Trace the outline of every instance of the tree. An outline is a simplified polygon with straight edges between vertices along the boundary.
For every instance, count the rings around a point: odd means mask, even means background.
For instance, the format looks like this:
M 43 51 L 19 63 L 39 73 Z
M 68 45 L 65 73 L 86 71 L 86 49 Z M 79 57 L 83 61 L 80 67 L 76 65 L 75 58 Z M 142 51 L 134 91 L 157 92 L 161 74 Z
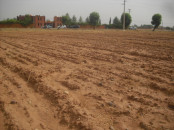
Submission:
M 156 27 L 157 29 L 158 27 L 161 23 L 162 17 L 160 14 L 154 14 L 152 17 L 152 19 L 151 24 L 154 25 L 153 31 L 155 31 Z
M 80 16 L 79 20 L 79 24 L 82 24 L 83 22 L 83 20 L 81 16 Z
M 26 26 L 33 23 L 32 18 L 30 15 L 26 14 L 23 20 L 18 20 L 15 18 L 11 19 L 7 18 L 6 20 L 0 21 L 0 24 L 20 24 L 24 26 Z
M 73 15 L 72 20 L 73 22 L 77 22 L 77 19 L 75 15 Z
M 87 23 L 91 22 L 89 21 L 89 17 L 86 18 L 86 23 Z
M 89 17 L 89 22 L 93 27 L 94 25 L 94 30 L 96 26 L 97 25 L 99 24 L 99 20 L 100 18 L 99 13 L 96 12 L 92 12 Z
M 151 25 L 141 25 L 140 28 L 145 29 L 152 29 L 154 27 Z
M 72 24 L 76 24 L 77 23 L 77 19 L 75 15 L 73 15 L 72 20 Z
M 113 27 L 116 28 L 122 28 L 121 22 L 116 16 L 113 21 Z
M 26 26 L 33 23 L 32 19 L 30 15 L 26 14 L 24 20 L 20 21 L 20 23 L 24 26 Z
M 127 29 L 131 23 L 132 21 L 131 15 L 129 13 L 125 13 L 125 28 Z M 121 22 L 123 26 L 124 13 L 123 13 L 121 17 Z
M 99 21 L 98 25 L 101 25 L 101 19 L 99 19 Z
M 62 23 L 66 25 L 70 25 L 71 23 L 71 19 L 68 13 L 66 15 L 62 16 Z
M 134 24 L 134 27 L 138 28 L 138 25 Z
M 111 16 L 110 18 L 109 25 L 111 25 Z
M 172 28 L 170 27 L 165 27 L 166 30 L 172 30 Z
M 65 16 L 69 18 L 70 18 L 69 13 L 65 13 L 67 14 Z

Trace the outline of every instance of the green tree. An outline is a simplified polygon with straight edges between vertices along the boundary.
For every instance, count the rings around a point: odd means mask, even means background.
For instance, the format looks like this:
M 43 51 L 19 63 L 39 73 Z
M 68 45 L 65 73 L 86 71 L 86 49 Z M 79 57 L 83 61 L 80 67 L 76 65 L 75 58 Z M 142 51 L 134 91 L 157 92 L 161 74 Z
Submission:
M 24 20 L 20 20 L 20 21 L 15 18 L 11 19 L 7 18 L 6 20 L 0 21 L 1 24 L 17 24 L 17 23 L 22 25 L 25 26 L 26 26 L 33 23 L 32 18 L 30 15 L 26 14 Z
M 94 25 L 94 30 L 96 26 L 96 25 L 100 24 L 99 23 L 100 18 L 99 13 L 95 12 L 92 12 L 89 17 L 89 22 L 93 27 Z
M 80 16 L 79 20 L 79 24 L 82 24 L 83 22 L 83 20 L 81 16 Z
M 99 19 L 99 21 L 98 25 L 101 25 L 101 19 Z
M 125 28 L 127 29 L 131 23 L 132 22 L 132 18 L 130 14 L 129 13 L 125 13 Z M 124 13 L 123 13 L 121 17 L 121 22 L 123 26 Z
M 9 19 L 8 17 L 8 19 L 0 21 L 0 24 L 12 24 L 21 23 L 16 19 Z
M 26 26 L 33 23 L 32 18 L 30 15 L 26 14 L 24 20 L 23 20 L 19 22 L 24 26 Z
M 62 22 L 65 26 L 67 23 L 67 17 L 66 16 L 62 16 Z
M 156 27 L 157 29 L 158 27 L 161 23 L 162 17 L 160 14 L 154 14 L 152 17 L 152 19 L 151 24 L 154 25 L 153 31 L 155 31 Z
M 111 25 L 111 18 L 110 16 L 109 25 Z
M 65 13 L 67 14 L 65 16 L 69 18 L 70 19 L 69 13 Z
M 72 19 L 72 23 L 70 24 L 75 24 L 73 25 L 77 24 L 77 19 L 75 15 L 73 15 Z
M 122 25 L 120 20 L 116 17 L 115 17 L 113 21 L 113 27 L 116 28 L 120 28 L 118 29 L 122 28 Z
M 86 18 L 86 23 L 89 24 L 90 20 L 89 22 L 89 17 Z
M 71 19 L 68 13 L 66 15 L 62 16 L 62 23 L 65 25 L 71 25 Z

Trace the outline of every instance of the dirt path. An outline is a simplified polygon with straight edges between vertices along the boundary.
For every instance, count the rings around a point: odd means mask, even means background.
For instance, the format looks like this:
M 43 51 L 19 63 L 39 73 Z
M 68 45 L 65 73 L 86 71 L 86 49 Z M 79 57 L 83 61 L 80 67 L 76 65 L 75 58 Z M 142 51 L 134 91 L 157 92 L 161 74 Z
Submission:
M 123 130 L 127 129 L 131 130 L 138 129 L 174 129 L 173 121 L 174 117 L 174 33 L 172 32 L 129 31 L 124 32 L 120 31 L 111 31 L 103 30 L 99 31 L 85 30 L 41 30 L 21 29 L 19 30 L 0 30 L 0 37 L 0 118 L 0 129 L 19 129 L 34 130 L 38 129 L 63 130 L 74 129 L 111 130 L 116 129 Z

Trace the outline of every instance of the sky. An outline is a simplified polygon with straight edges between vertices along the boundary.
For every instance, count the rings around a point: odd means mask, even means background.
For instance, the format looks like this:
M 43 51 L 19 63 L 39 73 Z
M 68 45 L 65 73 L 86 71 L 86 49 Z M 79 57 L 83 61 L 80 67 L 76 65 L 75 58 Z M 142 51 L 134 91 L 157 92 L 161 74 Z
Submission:
M 53 20 L 54 15 L 55 16 L 61 16 L 66 14 L 67 12 L 72 17 L 74 14 L 78 20 L 81 15 L 83 19 L 84 21 L 88 15 L 89 16 L 90 13 L 94 11 L 98 12 L 100 15 L 101 20 L 102 24 L 109 23 L 110 16 L 112 20 L 116 17 L 120 18 L 122 13 L 123 13 L 123 1 L 125 0 L 0 0 L 0 20 L 3 20 L 9 18 L 14 18 L 19 15 L 31 14 L 32 15 L 42 15 L 46 16 L 46 19 Z M 137 25 L 146 24 L 151 24 L 151 21 L 153 14 L 160 13 L 162 16 L 163 26 L 168 26 L 173 27 L 174 25 L 174 0 L 126 0 L 126 12 L 128 12 L 128 9 L 132 9 L 130 13 L 132 17 L 132 25 L 137 24 Z

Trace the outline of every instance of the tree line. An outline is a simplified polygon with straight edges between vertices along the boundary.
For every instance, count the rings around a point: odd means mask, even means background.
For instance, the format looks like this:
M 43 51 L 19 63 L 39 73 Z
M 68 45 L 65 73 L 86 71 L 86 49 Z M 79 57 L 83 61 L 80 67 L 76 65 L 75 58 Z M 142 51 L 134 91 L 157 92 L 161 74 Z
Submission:
M 72 18 L 71 19 L 68 13 L 66 15 L 62 16 L 62 20 L 63 24 L 68 25 L 81 24 L 79 25 L 85 24 L 89 24 L 94 26 L 94 27 L 98 25 L 101 25 L 101 21 L 100 16 L 98 12 L 93 12 L 91 13 L 90 14 L 88 18 L 87 16 L 85 23 L 83 20 L 81 16 L 80 17 L 78 22 L 77 23 L 77 19 L 75 15 L 74 14 Z M 121 29 L 123 27 L 124 19 L 124 14 L 125 16 L 125 28 L 128 29 L 132 21 L 132 17 L 131 17 L 130 13 L 124 13 L 122 14 L 120 19 L 117 18 L 119 17 L 115 17 L 112 22 L 111 18 L 110 17 L 109 24 L 104 24 L 106 28 L 116 28 Z M 162 19 L 162 16 L 159 14 L 155 14 L 152 16 L 152 20 L 151 23 L 154 27 L 153 26 L 153 30 L 154 32 L 156 28 L 158 28 L 161 23 Z
M 123 22 L 124 18 L 123 20 L 124 14 L 124 13 L 122 14 L 120 19 L 117 17 L 114 18 L 112 22 L 112 20 L 110 17 L 109 24 L 105 24 L 106 28 L 107 28 L 111 29 L 109 28 L 122 29 L 123 27 Z M 132 18 L 130 14 L 129 13 L 125 13 L 125 26 L 126 30 L 130 25 L 132 21 Z
M 83 18 L 80 16 L 78 20 L 77 18 L 74 14 L 71 19 L 70 15 L 69 17 L 69 13 L 66 13 L 66 14 L 62 16 L 62 22 L 63 24 L 68 26 L 73 25 L 78 25 L 76 24 L 81 25 L 89 25 L 90 24 L 95 26 L 100 25 L 101 25 L 101 21 L 99 13 L 95 12 L 92 12 L 84 21 Z
M 92 12 L 85 20 L 85 22 L 80 15 L 79 19 L 78 21 L 75 15 L 73 15 L 72 19 L 67 12 L 65 16 L 64 14 L 62 17 L 62 23 L 68 26 L 71 25 L 79 24 L 80 25 L 85 25 L 89 24 L 95 27 L 95 26 L 100 25 L 101 25 L 101 21 L 100 16 L 98 12 Z M 121 29 L 123 25 L 123 16 L 124 14 L 122 14 L 121 19 L 118 19 L 118 17 L 116 17 L 113 19 L 113 23 L 110 17 L 110 19 L 109 24 L 103 24 L 107 27 L 105 28 L 116 28 Z M 132 18 L 130 14 L 129 13 L 125 13 L 125 27 L 128 28 L 130 25 L 132 21 Z
M 26 14 L 24 20 L 17 20 L 16 18 L 3 20 L 4 21 L 0 21 L 0 24 L 20 24 L 24 26 L 26 26 L 33 23 L 32 18 L 31 19 L 30 15 Z
M 78 21 L 77 18 L 74 14 L 72 18 L 71 18 L 68 13 L 62 16 L 62 22 L 63 24 L 68 26 L 73 25 L 78 25 L 76 24 L 82 25 L 86 25 L 90 24 L 90 25 L 94 26 L 94 29 L 97 25 L 101 25 L 101 21 L 100 16 L 98 12 L 92 12 L 84 21 L 80 15 Z M 116 28 L 121 29 L 123 26 L 123 22 L 124 16 L 125 14 L 125 28 L 128 29 L 132 21 L 132 18 L 130 14 L 128 13 L 123 13 L 120 19 L 117 17 L 116 16 L 113 20 L 113 22 L 111 18 L 110 17 L 109 24 L 103 24 L 107 27 L 105 28 Z M 2 21 L 0 21 L 0 24 L 11 24 L 18 23 L 24 26 L 26 26 L 33 23 L 32 18 L 27 14 L 24 19 L 24 20 L 11 19 L 7 19 Z M 162 16 L 159 14 L 155 14 L 152 16 L 152 20 L 151 23 L 153 26 L 153 30 L 154 32 L 156 28 L 158 28 L 161 23 L 162 19 Z

